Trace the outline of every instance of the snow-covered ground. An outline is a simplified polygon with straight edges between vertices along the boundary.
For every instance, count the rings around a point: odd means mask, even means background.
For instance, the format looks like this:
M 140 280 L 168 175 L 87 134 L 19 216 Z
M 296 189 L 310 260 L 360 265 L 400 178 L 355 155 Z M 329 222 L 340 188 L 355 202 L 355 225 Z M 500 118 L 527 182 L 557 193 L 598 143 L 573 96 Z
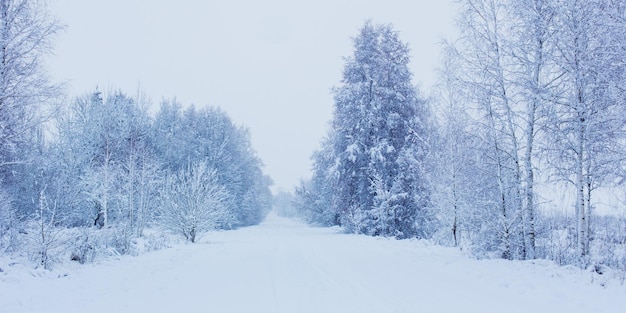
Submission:
M 136 257 L 127 257 L 98 264 L 66 268 L 67 276 L 61 271 L 36 271 L 14 265 L 0 273 L 0 312 L 12 313 L 27 312 L 268 312 L 509 312 L 626 312 L 626 288 L 616 279 L 605 282 L 588 272 L 570 267 L 559 267 L 545 261 L 525 262 L 512 262 L 500 260 L 474 260 L 453 249 L 432 246 L 417 240 L 398 240 L 341 234 L 336 229 L 314 228 L 270 214 L 264 224 L 234 231 L 210 233 L 199 244 L 186 244 Z

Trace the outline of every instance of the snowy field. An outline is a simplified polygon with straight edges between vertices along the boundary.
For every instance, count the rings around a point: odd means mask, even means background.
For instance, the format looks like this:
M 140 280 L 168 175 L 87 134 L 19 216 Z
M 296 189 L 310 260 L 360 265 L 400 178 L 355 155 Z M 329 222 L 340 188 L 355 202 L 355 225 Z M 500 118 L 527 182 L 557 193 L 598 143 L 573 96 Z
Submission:
M 0 313 L 38 312 L 281 312 L 471 312 L 626 312 L 626 288 L 617 280 L 601 281 L 601 277 L 572 267 L 558 267 L 546 261 L 514 262 L 499 260 L 474 260 L 453 249 L 431 246 L 416 240 L 397 241 L 390 239 L 341 234 L 337 229 L 314 228 L 270 214 L 264 224 L 234 231 L 217 232 L 206 235 L 199 244 L 186 244 L 136 257 L 127 257 L 98 264 L 67 268 L 51 272 L 29 270 L 24 266 L 14 265 L 0 273 Z

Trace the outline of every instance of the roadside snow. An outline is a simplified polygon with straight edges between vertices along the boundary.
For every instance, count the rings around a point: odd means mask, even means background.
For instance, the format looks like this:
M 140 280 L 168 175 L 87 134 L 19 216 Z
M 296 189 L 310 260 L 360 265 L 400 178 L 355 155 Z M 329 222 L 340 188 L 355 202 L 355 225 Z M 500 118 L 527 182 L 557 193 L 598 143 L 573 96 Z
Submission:
M 490 312 L 626 312 L 626 287 L 616 280 L 606 282 L 604 288 L 590 273 L 571 267 L 559 267 L 545 261 L 513 262 L 498 260 L 474 260 L 453 249 L 431 246 L 419 241 L 398 241 L 390 239 L 341 234 L 336 229 L 313 228 L 271 214 L 263 224 L 234 231 L 210 233 L 201 243 L 182 245 L 136 257 L 127 257 L 94 265 L 68 267 L 61 271 L 35 271 L 19 265 L 5 266 L 0 274 L 0 312 L 197 312 Z

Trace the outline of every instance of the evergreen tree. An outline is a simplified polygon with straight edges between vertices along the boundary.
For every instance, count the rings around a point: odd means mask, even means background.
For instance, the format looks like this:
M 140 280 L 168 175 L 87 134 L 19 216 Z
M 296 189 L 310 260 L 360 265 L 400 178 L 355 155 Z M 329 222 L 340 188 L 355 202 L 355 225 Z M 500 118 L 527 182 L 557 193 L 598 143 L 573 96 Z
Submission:
M 423 165 L 427 150 L 425 142 L 427 114 L 423 101 L 419 99 L 416 89 L 411 83 L 412 75 L 408 67 L 409 59 L 409 47 L 399 39 L 398 34 L 390 25 L 375 25 L 368 21 L 354 40 L 354 55 L 346 59 L 341 85 L 334 89 L 335 109 L 328 145 L 316 157 L 316 165 L 313 182 L 325 182 L 323 187 L 319 186 L 313 190 L 318 196 L 332 197 L 318 202 L 329 204 L 339 223 L 351 231 L 373 235 L 396 236 L 401 238 L 415 236 L 426 237 L 427 209 L 429 202 L 429 190 Z M 326 192 L 323 188 L 331 188 L 332 192 Z

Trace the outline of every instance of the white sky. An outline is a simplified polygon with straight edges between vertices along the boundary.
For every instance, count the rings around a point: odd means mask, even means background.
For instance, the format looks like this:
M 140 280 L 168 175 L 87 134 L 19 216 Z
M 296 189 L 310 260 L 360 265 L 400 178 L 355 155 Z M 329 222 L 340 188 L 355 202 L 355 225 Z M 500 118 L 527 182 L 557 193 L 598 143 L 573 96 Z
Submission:
M 412 49 L 412 70 L 423 93 L 427 93 L 433 82 L 440 51 L 438 42 L 453 35 L 456 8 L 451 0 L 410 0 L 362 1 L 320 0 L 303 2 L 283 0 L 246 1 L 134 0 L 87 1 L 81 0 L 55 0 L 51 5 L 52 13 L 69 27 L 56 41 L 55 55 L 50 58 L 49 70 L 55 79 L 69 82 L 68 94 L 72 97 L 91 91 L 97 86 L 102 90 L 119 89 L 132 96 L 140 87 L 157 109 L 162 98 L 177 98 L 183 105 L 220 106 L 236 123 L 250 128 L 253 145 L 265 165 L 264 171 L 274 179 L 273 190 L 290 189 L 302 178 L 310 177 L 311 154 L 317 148 L 331 118 L 333 102 L 330 90 L 340 82 L 344 57 L 352 54 L 352 39 L 367 18 L 377 23 L 391 23 Z

